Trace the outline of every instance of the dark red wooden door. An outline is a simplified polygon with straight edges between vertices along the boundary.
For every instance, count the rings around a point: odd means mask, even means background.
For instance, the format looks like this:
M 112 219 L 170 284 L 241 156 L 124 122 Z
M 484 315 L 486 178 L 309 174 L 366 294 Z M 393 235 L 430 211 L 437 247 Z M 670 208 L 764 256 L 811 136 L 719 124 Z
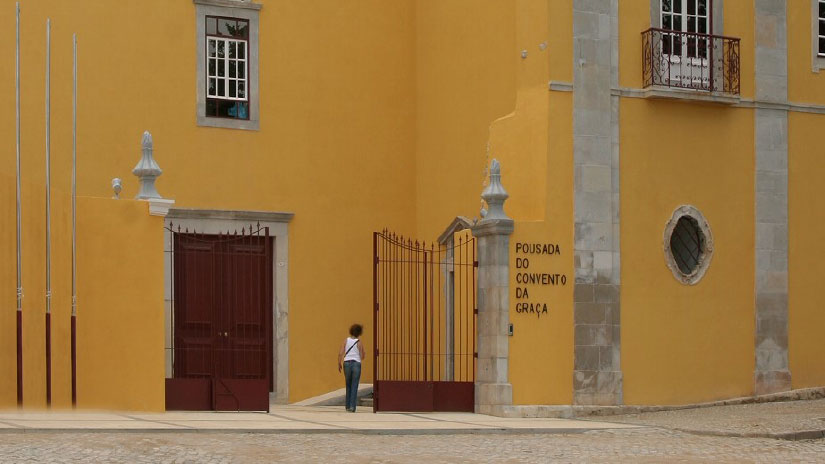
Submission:
M 216 390 L 216 410 L 268 410 L 269 400 L 271 363 L 272 267 L 272 242 L 262 237 L 250 237 L 244 240 L 234 240 L 223 243 L 224 248 L 221 273 L 223 277 L 220 283 L 221 305 L 220 317 L 223 334 L 221 341 L 223 354 L 217 377 L 222 381 Z M 232 407 L 235 402 L 239 404 L 237 408 Z M 225 389 L 227 394 L 221 394 Z
M 167 409 L 268 410 L 272 376 L 272 243 L 268 236 L 248 235 L 223 236 L 176 233 L 174 240 L 174 359 L 173 378 L 167 380 Z
M 210 284 L 217 279 L 216 260 L 218 244 L 214 241 L 195 241 L 177 237 L 176 244 L 177 250 L 175 268 L 178 272 L 174 274 L 176 294 L 174 311 L 175 363 L 176 377 L 209 379 L 214 375 L 216 345 L 219 339 L 220 329 L 216 316 L 218 314 L 216 288 Z

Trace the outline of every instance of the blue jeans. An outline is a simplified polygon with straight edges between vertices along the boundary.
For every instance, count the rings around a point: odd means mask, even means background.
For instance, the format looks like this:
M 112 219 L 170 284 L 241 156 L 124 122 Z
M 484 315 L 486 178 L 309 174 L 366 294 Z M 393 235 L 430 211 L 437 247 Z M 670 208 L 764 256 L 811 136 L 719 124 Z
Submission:
M 344 371 L 346 387 L 346 406 L 347 410 L 356 411 L 357 395 L 361 372 L 361 363 L 356 361 L 344 361 Z

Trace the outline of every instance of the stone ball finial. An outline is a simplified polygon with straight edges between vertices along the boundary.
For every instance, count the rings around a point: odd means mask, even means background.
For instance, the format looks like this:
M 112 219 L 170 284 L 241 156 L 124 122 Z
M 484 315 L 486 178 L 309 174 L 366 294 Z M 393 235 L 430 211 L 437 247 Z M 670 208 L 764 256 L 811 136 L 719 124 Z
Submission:
M 133 170 L 133 174 L 139 178 L 140 184 L 140 189 L 136 199 L 143 199 L 162 198 L 156 189 L 154 184 L 157 177 L 161 175 L 162 171 L 159 166 L 153 158 L 153 140 L 151 134 L 147 131 L 145 131 L 142 138 L 142 156 L 140 160 Z
M 119 195 L 122 190 L 122 182 L 120 178 L 113 178 L 111 184 L 112 182 L 112 187 L 114 194 L 114 199 L 120 199 Z
M 491 163 L 489 174 L 489 183 L 482 193 L 481 197 L 488 205 L 487 211 L 483 218 L 484 220 L 503 219 L 510 219 L 505 213 L 503 209 L 503 205 L 505 201 L 509 196 L 501 183 L 501 168 L 498 159 L 493 159 Z

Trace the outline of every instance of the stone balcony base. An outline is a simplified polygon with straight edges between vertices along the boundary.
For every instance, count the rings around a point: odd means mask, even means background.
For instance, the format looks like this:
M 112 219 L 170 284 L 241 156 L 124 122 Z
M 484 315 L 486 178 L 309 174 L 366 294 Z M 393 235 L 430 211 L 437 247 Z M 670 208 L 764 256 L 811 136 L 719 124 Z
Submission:
M 734 105 L 740 103 L 741 99 L 739 95 L 719 92 L 714 92 L 654 85 L 641 90 L 643 98 L 652 99 L 662 99 L 701 102 L 728 105 Z

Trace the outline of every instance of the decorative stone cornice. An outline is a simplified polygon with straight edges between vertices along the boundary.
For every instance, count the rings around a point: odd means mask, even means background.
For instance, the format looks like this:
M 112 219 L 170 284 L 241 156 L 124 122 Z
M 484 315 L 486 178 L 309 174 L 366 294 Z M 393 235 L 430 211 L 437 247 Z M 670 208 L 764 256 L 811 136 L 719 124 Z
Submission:
M 256 3 L 254 3 L 250 0 L 193 0 L 193 4 L 221 7 L 260 10 L 263 5 Z
M 718 103 L 728 107 L 741 108 L 772 109 L 793 112 L 820 114 L 825 114 L 825 105 L 821 105 L 802 102 L 790 102 L 785 103 L 738 97 L 730 97 L 714 93 L 685 90 L 681 91 L 671 90 L 667 97 L 686 102 L 697 102 Z M 640 98 L 644 99 L 665 97 L 656 95 L 656 89 L 652 90 L 633 88 L 615 87 L 611 89 L 611 96 L 630 98 Z M 680 93 L 688 92 L 683 98 L 679 98 Z
M 157 216 L 166 217 L 172 206 L 174 205 L 175 201 L 171 199 L 156 198 L 148 199 L 149 207 L 149 214 L 153 216 Z
M 280 222 L 289 223 L 293 218 L 295 213 L 287 212 L 247 211 L 219 210 L 174 208 L 169 211 L 168 217 L 179 219 L 206 219 L 229 220 L 237 220 L 275 223 Z

